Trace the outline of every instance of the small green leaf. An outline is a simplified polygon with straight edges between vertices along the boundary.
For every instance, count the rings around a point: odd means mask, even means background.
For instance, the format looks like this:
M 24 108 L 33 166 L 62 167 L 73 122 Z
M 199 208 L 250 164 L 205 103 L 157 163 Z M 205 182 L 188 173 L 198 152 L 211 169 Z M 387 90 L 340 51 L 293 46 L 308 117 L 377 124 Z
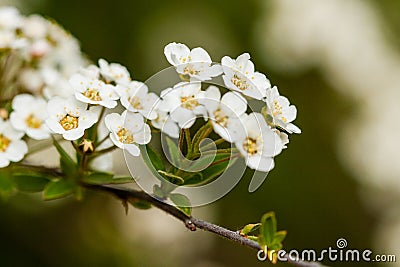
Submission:
M 6 171 L 4 171 L 0 173 L 0 196 L 6 198 L 12 195 L 16 191 L 15 184 L 10 173 Z
M 259 237 L 255 236 L 247 236 L 247 238 L 254 241 L 259 242 Z
M 221 175 L 226 169 L 229 165 L 234 163 L 237 159 L 238 158 L 234 158 L 234 159 L 229 160 L 218 163 L 209 167 L 202 171 L 201 172 L 203 175 L 203 181 L 209 181 L 214 179 Z M 222 154 L 217 154 L 215 159 L 214 162 L 216 162 L 227 158 L 231 156 L 230 152 L 225 154 L 224 153 Z
M 274 238 L 273 243 L 282 243 L 285 238 L 286 238 L 287 232 L 288 231 L 282 230 L 277 232 L 276 231 Z
M 250 233 L 253 232 L 258 229 L 261 225 L 261 223 L 258 223 L 254 224 L 249 224 L 244 227 L 243 228 L 240 232 L 240 235 L 246 236 Z
M 153 192 L 156 197 L 160 198 L 164 198 L 164 193 L 159 185 L 154 185 L 153 188 Z
M 268 246 L 273 243 L 274 238 L 277 230 L 277 224 L 274 212 L 270 212 L 265 214 L 264 214 L 261 220 L 261 225 L 262 223 L 260 230 L 262 236 L 265 241 L 267 246 Z
M 158 173 L 159 173 L 166 179 L 170 182 L 177 185 L 181 185 L 185 182 L 183 178 L 180 177 L 170 173 L 163 171 L 159 170 Z
M 147 154 L 150 159 L 152 163 L 154 168 L 158 171 L 159 170 L 165 171 L 166 170 L 163 162 L 161 158 L 155 149 L 149 144 L 147 145 L 146 146 L 147 150 Z
M 190 216 L 192 211 L 191 204 L 189 198 L 184 195 L 175 193 L 169 195 L 170 200 L 181 210 L 187 215 Z
M 53 136 L 53 142 L 60 156 L 60 164 L 61 170 L 68 176 L 66 177 L 71 177 L 75 175 L 77 170 L 77 165 L 75 162 L 62 147 Z
M 18 190 L 26 192 L 38 192 L 43 191 L 50 179 L 49 178 L 39 174 L 35 173 L 16 173 L 18 174 L 13 174 L 13 178 L 18 189 Z
M 205 154 L 207 155 L 203 155 L 199 158 L 194 160 L 193 163 L 192 163 L 186 168 L 185 169 L 189 172 L 201 171 L 208 167 L 210 164 L 214 162 L 217 156 L 217 154 Z
M 193 173 L 185 173 L 184 180 L 184 185 L 190 185 L 202 183 L 204 181 L 203 174 L 200 172 L 195 172 Z
M 71 194 L 75 191 L 76 187 L 76 184 L 69 180 L 61 179 L 63 180 L 58 180 L 49 182 L 46 186 L 44 190 L 43 195 L 44 200 L 52 200 L 62 198 L 67 196 Z
M 87 175 L 81 180 L 85 183 L 94 185 L 113 184 L 121 184 L 134 182 L 133 178 L 131 177 L 114 177 L 113 174 L 102 172 L 94 172 Z
M 149 203 L 149 202 L 135 198 L 129 198 L 128 201 L 130 204 L 136 208 L 144 210 L 149 209 L 153 206 Z
M 169 157 L 172 162 L 171 162 L 174 166 L 178 167 L 179 165 L 180 160 L 179 160 L 181 152 L 179 150 L 177 146 L 173 140 L 171 138 L 167 137 L 166 136 L 166 140 L 168 148 L 169 153 Z

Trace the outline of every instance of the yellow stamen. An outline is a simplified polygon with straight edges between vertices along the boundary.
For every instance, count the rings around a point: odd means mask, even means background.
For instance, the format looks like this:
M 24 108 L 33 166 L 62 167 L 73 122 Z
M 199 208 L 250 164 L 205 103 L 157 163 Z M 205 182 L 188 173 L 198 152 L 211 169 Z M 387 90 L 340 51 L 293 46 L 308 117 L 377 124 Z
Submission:
M 223 113 L 221 109 L 216 109 L 218 110 L 215 110 L 213 114 L 214 114 L 215 120 L 217 123 L 223 127 L 226 127 L 228 123 L 229 120 L 227 116 Z
M 129 98 L 129 102 L 133 108 L 138 109 L 136 110 L 140 110 L 143 109 L 143 105 L 142 107 L 140 100 L 137 96 L 133 96 Z
M 0 152 L 5 152 L 9 146 L 11 141 L 10 139 L 6 137 L 2 134 L 0 134 Z
M 33 128 L 36 129 L 40 128 L 43 122 L 41 119 L 37 118 L 34 114 L 30 114 L 25 120 L 26 123 L 29 128 Z
M 89 88 L 83 93 L 82 93 L 83 95 L 93 101 L 102 101 L 102 99 L 98 90 L 96 89 Z
M 119 141 L 124 144 L 132 144 L 134 143 L 134 139 L 132 133 L 128 130 L 126 128 L 122 128 L 122 129 L 118 131 L 117 136 L 119 137 Z
M 243 144 L 243 147 L 246 152 L 251 155 L 253 155 L 257 153 L 258 151 L 257 141 L 255 139 L 248 137 Z
M 181 107 L 185 108 L 189 110 L 194 110 L 198 105 L 199 107 L 199 102 L 196 100 L 194 95 L 190 95 L 192 96 L 182 97 L 180 98 L 181 102 Z
M 67 115 L 59 121 L 60 124 L 66 131 L 78 128 L 78 118 L 73 116 Z
M 231 80 L 234 85 L 238 88 L 243 91 L 244 90 L 248 89 L 249 85 L 248 86 L 247 81 L 241 78 L 237 75 L 235 74 L 232 78 Z

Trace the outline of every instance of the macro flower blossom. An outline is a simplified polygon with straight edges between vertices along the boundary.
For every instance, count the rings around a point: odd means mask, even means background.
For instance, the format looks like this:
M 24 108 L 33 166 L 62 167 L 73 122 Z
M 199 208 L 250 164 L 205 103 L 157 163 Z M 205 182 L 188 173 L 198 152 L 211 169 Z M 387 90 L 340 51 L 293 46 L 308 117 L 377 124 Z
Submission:
M 265 75 L 259 72 L 255 71 L 254 64 L 250 60 L 250 56 L 248 53 L 244 53 L 235 59 L 233 59 L 228 56 L 224 56 L 221 61 L 222 68 L 224 73 L 223 78 L 225 84 L 229 89 L 234 90 L 240 92 L 245 95 L 255 99 L 260 100 L 265 97 L 267 89 L 271 86 L 270 82 Z
M 93 111 L 87 109 L 88 105 L 85 103 L 79 101 L 72 97 L 65 99 L 57 96 L 49 100 L 47 107 L 48 115 L 49 116 L 46 122 L 47 126 L 55 133 L 63 135 L 63 138 L 67 140 L 76 140 L 80 138 L 84 135 L 85 130 L 89 128 L 98 121 L 98 115 Z
M 265 101 L 267 105 L 266 108 L 267 108 L 266 112 L 268 116 L 267 121 L 274 126 L 280 127 L 290 133 L 295 133 L 299 134 L 301 131 L 297 126 L 292 123 L 296 118 L 297 110 L 295 106 L 290 104 L 289 100 L 285 97 L 280 95 L 276 86 L 267 91 L 267 93 Z
M 283 144 L 280 138 L 267 124 L 261 113 L 251 113 L 251 114 L 243 116 L 241 121 L 245 130 L 239 133 L 235 145 L 245 159 L 247 166 L 258 171 L 267 172 L 274 168 L 274 161 L 273 157 L 279 154 L 282 150 Z
M 152 120 L 151 119 L 151 124 L 157 129 L 173 138 L 179 138 L 179 132 L 180 130 L 176 122 L 172 120 L 168 112 L 162 111 L 158 109 L 157 110 L 157 117 Z
M 13 111 L 10 115 L 10 121 L 13 127 L 17 130 L 25 133 L 31 138 L 37 140 L 41 140 L 50 138 L 50 131 L 44 121 L 47 119 L 47 103 L 44 99 L 27 94 L 20 94 L 13 98 L 12 105 Z
M 175 67 L 178 73 L 185 75 L 187 75 L 192 79 L 202 81 L 209 80 L 213 77 L 219 76 L 222 72 L 222 69 L 220 65 L 212 65 L 212 61 L 210 56 L 203 48 L 199 47 L 194 48 L 191 50 L 184 44 L 174 42 L 167 45 L 164 49 L 164 53 L 169 63 Z
M 151 139 L 151 130 L 148 124 L 145 123 L 142 115 L 138 113 L 132 113 L 126 110 L 121 115 L 114 113 L 108 114 L 105 118 L 105 122 L 106 126 L 110 132 L 110 138 L 113 143 L 118 147 L 125 150 L 125 149 L 133 156 L 140 156 L 140 150 L 138 146 L 149 143 Z
M 116 91 L 119 95 L 121 104 L 128 110 L 132 112 L 138 112 L 146 118 L 151 120 L 157 118 L 157 113 L 155 109 L 156 105 L 159 100 L 159 98 L 156 94 L 152 93 L 148 93 L 148 87 L 144 83 L 136 81 L 132 81 L 125 85 L 120 84 L 116 86 Z
M 172 88 L 168 88 L 162 91 L 161 94 L 162 101 L 159 103 L 158 108 L 162 111 L 170 113 L 171 119 L 177 122 L 180 128 L 189 128 L 193 125 L 195 121 L 197 116 L 207 117 L 207 111 L 203 105 L 198 101 L 204 97 L 204 91 L 201 91 L 201 82 L 182 82 L 177 84 Z
M 0 117 L 0 168 L 6 167 L 12 162 L 17 162 L 23 159 L 23 158 L 28 151 L 28 148 L 25 142 L 21 140 L 24 134 L 23 132 L 18 131 L 14 129 L 9 121 L 5 121 Z
M 98 62 L 99 66 L 99 70 L 101 77 L 106 83 L 110 83 L 114 85 L 116 84 L 123 83 L 129 83 L 131 79 L 128 71 L 126 67 L 121 65 L 122 64 L 114 63 L 109 63 L 105 60 L 100 58 Z
M 112 85 L 105 84 L 105 83 L 99 80 L 88 78 L 78 73 L 72 76 L 69 81 L 71 85 L 75 90 L 75 95 L 76 99 L 82 102 L 94 105 L 100 105 L 111 109 L 117 106 L 117 101 L 119 98 Z
M 246 99 L 236 92 L 228 92 L 224 94 L 221 99 L 221 93 L 219 89 L 215 86 L 211 86 L 205 91 L 204 98 L 200 101 L 205 107 L 207 109 L 208 115 L 212 123 L 215 132 L 228 142 L 234 142 L 236 138 L 237 134 L 241 129 L 241 123 L 239 118 L 246 112 L 247 108 L 247 103 Z

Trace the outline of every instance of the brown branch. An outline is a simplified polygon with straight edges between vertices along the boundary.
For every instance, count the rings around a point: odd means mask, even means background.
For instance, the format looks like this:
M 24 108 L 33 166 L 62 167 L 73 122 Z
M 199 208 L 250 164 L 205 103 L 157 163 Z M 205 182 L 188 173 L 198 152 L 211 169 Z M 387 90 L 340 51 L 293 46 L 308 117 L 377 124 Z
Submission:
M 187 216 L 187 215 L 177 208 L 166 203 L 161 200 L 142 191 L 137 190 L 105 185 L 84 185 L 87 187 L 99 191 L 110 193 L 124 202 L 133 199 L 143 200 L 164 211 L 168 214 L 183 222 L 184 224 L 189 230 L 194 231 L 198 228 L 218 235 L 240 244 L 259 251 L 262 249 L 257 242 L 240 235 L 239 233 L 197 218 Z M 311 262 L 291 259 L 286 253 L 284 257 L 287 262 L 294 266 L 303 267 L 323 267 L 325 266 L 317 262 Z

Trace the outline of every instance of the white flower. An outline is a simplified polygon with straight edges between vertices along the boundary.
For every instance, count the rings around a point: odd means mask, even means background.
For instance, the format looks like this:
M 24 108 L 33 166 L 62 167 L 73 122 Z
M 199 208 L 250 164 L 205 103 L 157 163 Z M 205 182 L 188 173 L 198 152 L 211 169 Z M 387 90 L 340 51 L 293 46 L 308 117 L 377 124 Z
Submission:
M 170 115 L 166 112 L 159 110 L 157 110 L 157 117 L 151 121 L 152 125 L 156 128 L 162 130 L 160 131 L 168 135 L 173 138 L 179 138 L 179 130 L 180 130 L 176 122 L 171 119 Z
M 210 86 L 205 92 L 204 98 L 200 101 L 206 108 L 208 112 L 208 116 L 213 124 L 214 131 L 218 134 L 224 139 L 229 142 L 234 142 L 236 138 L 237 134 L 241 129 L 241 123 L 239 119 L 247 110 L 247 102 L 239 93 L 235 92 L 229 92 L 224 94 L 221 99 L 221 94 L 219 89 L 214 86 Z
M 76 99 L 82 102 L 95 105 L 100 105 L 108 108 L 112 108 L 116 107 L 117 103 L 118 96 L 115 91 L 113 86 L 106 84 L 100 80 L 92 79 L 86 77 L 80 74 L 75 74 L 70 78 L 70 82 L 71 86 L 75 89 L 75 95 Z
M 276 129 L 274 130 L 275 132 L 279 137 L 282 143 L 282 148 L 285 149 L 287 148 L 287 144 L 289 143 L 289 138 L 287 134 Z
M 76 140 L 80 138 L 84 135 L 84 131 L 92 126 L 98 121 L 98 115 L 94 112 L 87 109 L 87 104 L 78 101 L 73 97 L 66 99 L 61 98 L 56 96 L 48 101 L 47 109 L 49 117 L 46 121 L 47 126 L 55 133 L 62 134 L 64 139 L 69 140 Z
M 267 91 L 267 93 L 265 101 L 267 105 L 267 113 L 271 118 L 271 122 L 273 126 L 277 126 L 285 130 L 290 133 L 301 133 L 301 131 L 298 127 L 290 122 L 294 121 L 297 115 L 297 110 L 295 106 L 290 104 L 289 100 L 285 96 L 280 96 L 278 90 L 276 86 L 274 87 Z
M 209 80 L 213 77 L 219 76 L 222 72 L 221 65 L 212 65 L 212 61 L 209 55 L 203 48 L 199 47 L 190 50 L 186 45 L 179 43 L 174 42 L 167 45 L 164 49 L 164 53 L 167 59 L 170 64 L 176 67 L 177 72 L 181 74 L 188 75 L 196 80 L 204 81 L 205 80 Z
M 200 104 L 199 100 L 204 97 L 204 93 L 201 89 L 201 82 L 182 82 L 177 84 L 172 88 L 167 88 L 161 92 L 161 98 L 163 99 L 158 106 L 160 110 L 165 112 L 169 112 L 172 120 L 176 121 L 181 128 L 189 128 L 193 125 L 195 121 L 197 116 L 201 115 L 207 118 L 207 112 L 204 106 Z
M 26 144 L 24 141 L 20 140 L 24 134 L 23 132 L 20 132 L 13 129 L 9 121 L 5 121 L 0 117 L 0 168 L 6 167 L 12 162 L 17 162 L 23 159 L 24 155 L 27 153 L 28 149 Z
M 41 72 L 44 82 L 45 85 L 43 89 L 43 95 L 48 99 L 49 99 L 55 96 L 59 96 L 65 98 L 67 98 L 73 95 L 74 95 L 75 91 L 67 79 L 59 72 L 56 69 L 47 67 L 43 69 L 42 68 Z
M 43 86 L 43 78 L 40 72 L 32 68 L 25 68 L 19 71 L 18 79 L 18 83 L 27 90 L 33 93 L 38 94 Z
M 7 6 L 5 7 L 1 7 L 0 10 L 0 29 L 1 31 L 8 30 L 14 30 L 20 27 L 23 19 L 18 10 L 14 7 Z
M 47 104 L 45 100 L 28 94 L 24 94 L 15 96 L 12 102 L 12 106 L 14 111 L 10 114 L 10 121 L 13 127 L 17 130 L 21 131 L 25 133 L 30 137 L 36 140 L 41 140 L 50 138 L 50 133 L 48 128 L 45 123 L 45 121 L 47 118 L 47 109 L 46 111 Z
M 131 81 L 130 75 L 126 67 L 121 65 L 117 63 L 109 63 L 105 60 L 103 59 L 99 59 L 98 63 L 100 68 L 100 73 L 102 77 L 106 83 L 127 83 Z
M 236 140 L 235 145 L 246 160 L 246 165 L 251 168 L 263 172 L 267 172 L 274 168 L 274 162 L 273 157 L 279 154 L 283 147 L 282 142 L 277 134 L 267 125 L 263 116 L 259 113 L 252 113 L 249 115 L 245 115 L 242 117 L 242 121 L 245 131 L 241 132 Z
M 222 66 L 224 74 L 223 79 L 225 84 L 229 89 L 237 91 L 242 93 L 247 96 L 260 100 L 265 96 L 267 89 L 271 86 L 270 82 L 265 75 L 254 70 L 254 64 L 250 60 L 250 56 L 248 53 L 244 53 L 235 60 L 227 56 L 224 56 L 221 61 Z
M 32 39 L 42 39 L 46 38 L 47 31 L 49 23 L 46 19 L 38 15 L 32 15 L 28 17 L 27 17 L 23 20 L 22 27 L 21 29 L 24 35 Z
M 126 149 L 131 155 L 136 156 L 140 156 L 140 150 L 137 144 L 146 144 L 150 142 L 151 138 L 151 131 L 149 125 L 146 124 L 142 115 L 138 113 L 133 113 L 125 111 L 120 115 L 116 113 L 108 114 L 105 118 L 105 122 L 106 126 L 110 132 L 110 138 L 114 144 L 118 147 L 122 149 Z
M 128 84 L 124 85 L 120 84 L 116 86 L 116 92 L 119 94 L 121 103 L 126 109 L 132 112 L 138 112 L 146 118 L 151 120 L 157 118 L 157 113 L 155 109 L 156 105 L 159 100 L 159 98 L 156 94 L 152 93 L 148 93 L 148 88 L 143 82 L 133 81 Z

